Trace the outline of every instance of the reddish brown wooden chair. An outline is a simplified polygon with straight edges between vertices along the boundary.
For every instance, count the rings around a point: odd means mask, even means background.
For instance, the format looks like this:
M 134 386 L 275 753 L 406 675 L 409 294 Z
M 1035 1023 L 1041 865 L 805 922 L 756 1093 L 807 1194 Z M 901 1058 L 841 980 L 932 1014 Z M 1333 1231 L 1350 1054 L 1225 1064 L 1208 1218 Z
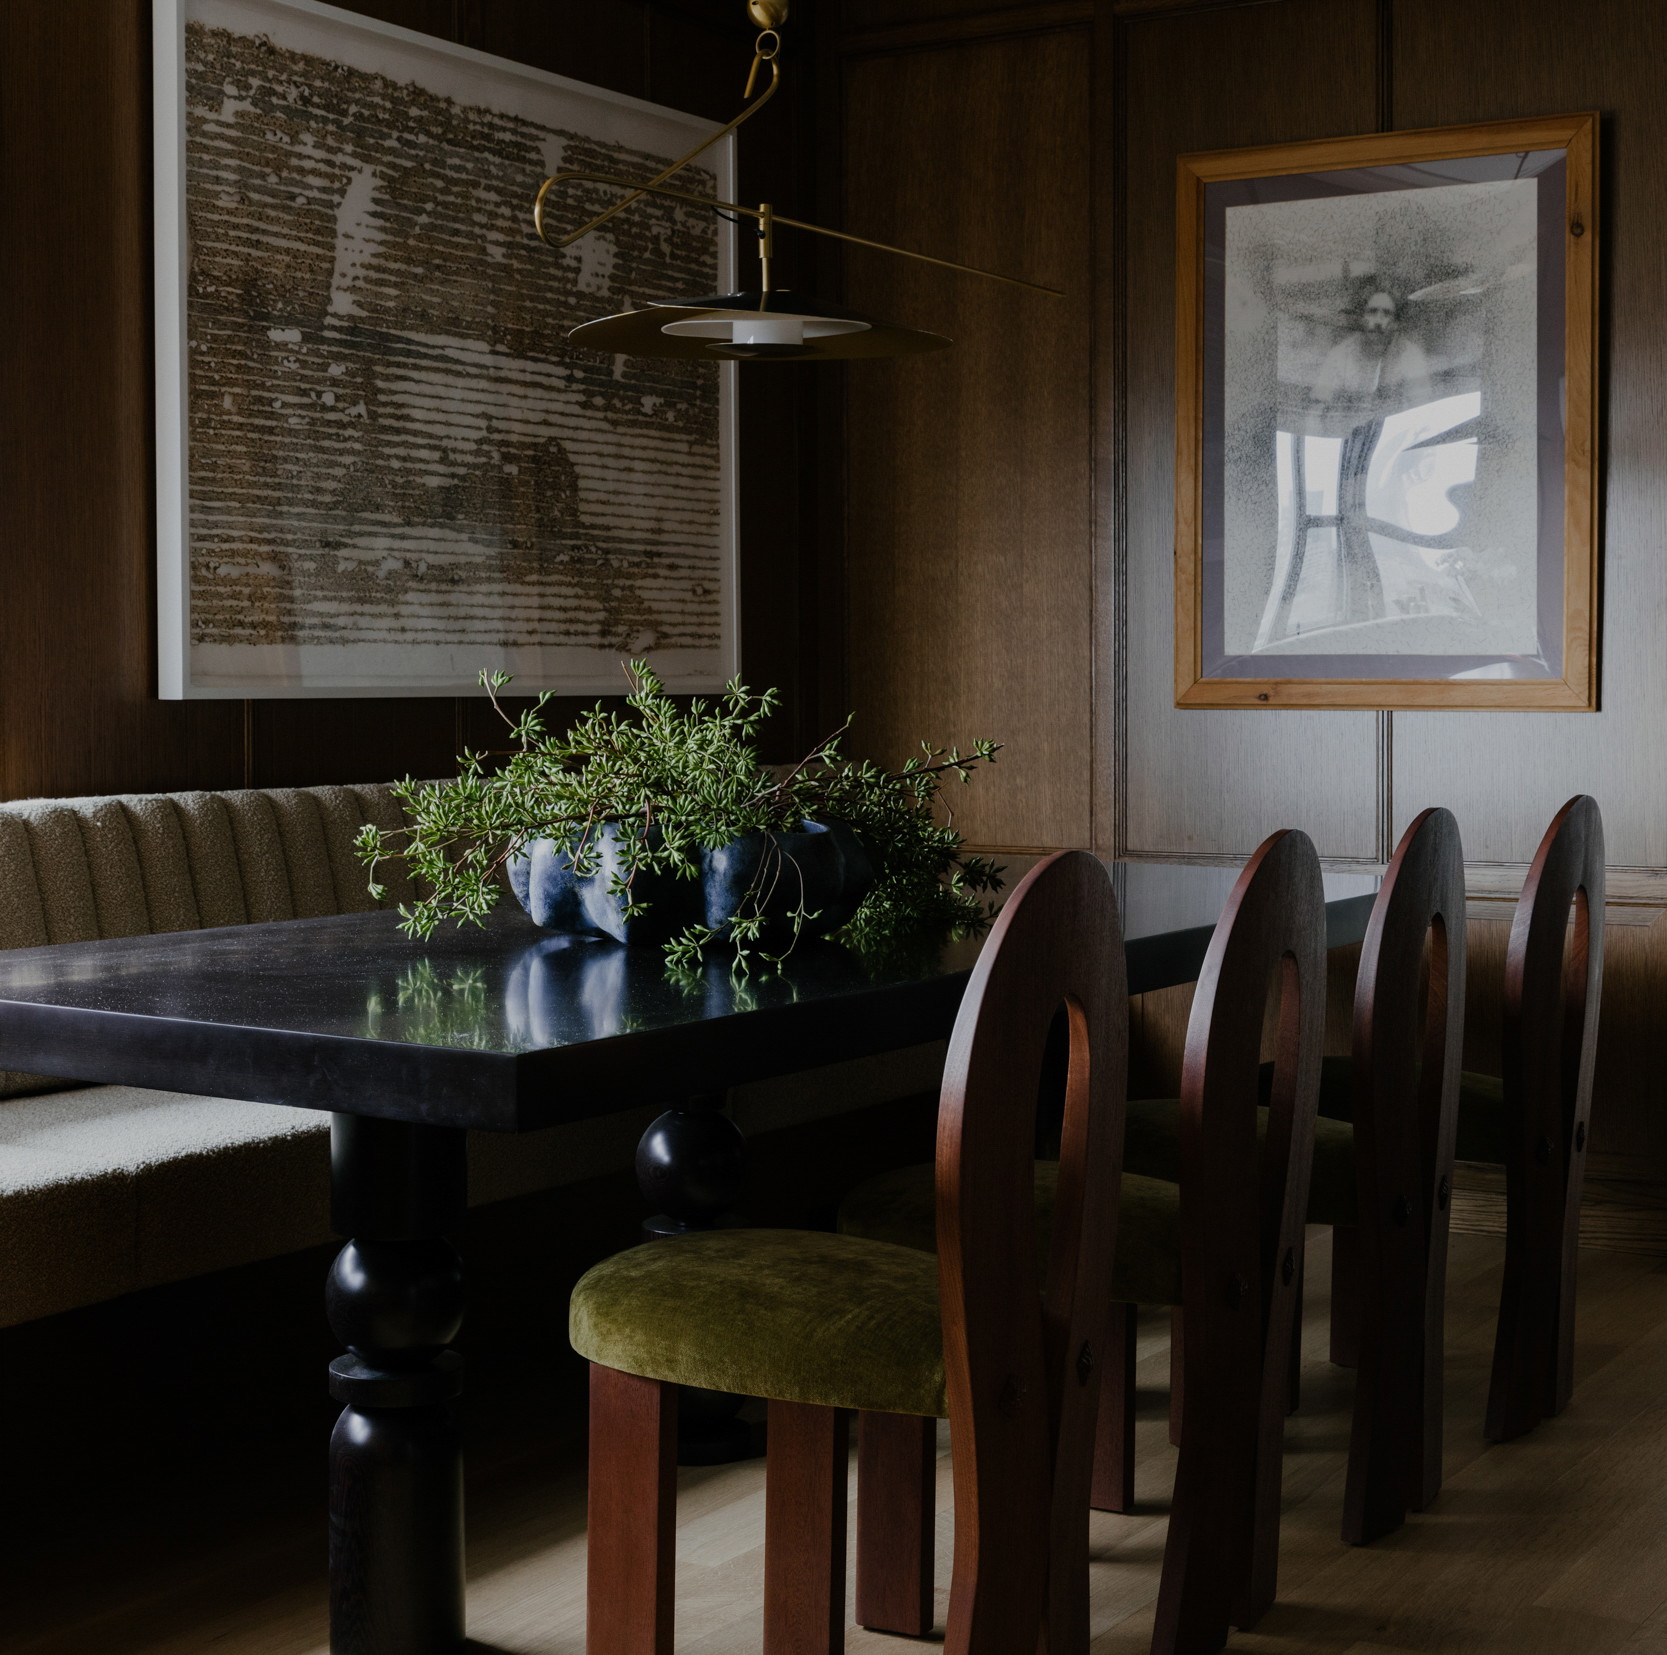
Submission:
M 1181 1099 L 1165 1105 L 1179 1137 L 1179 1182 L 1124 1176 L 1115 1289 L 1158 1303 L 1176 1303 L 1186 1351 L 1183 1437 L 1153 1641 L 1157 1655 L 1185 1655 L 1220 1647 L 1230 1625 L 1251 1626 L 1274 1600 L 1283 1428 L 1300 1279 L 1297 1268 L 1308 1196 L 1325 994 L 1323 887 L 1317 857 L 1305 834 L 1284 831 L 1263 843 L 1242 873 L 1217 926 L 1193 1002 Z M 860 1475 L 884 1480 L 859 1483 L 859 1558 L 868 1560 L 868 1596 L 860 1561 L 858 1620 L 893 1631 L 925 1630 L 898 1617 L 931 1593 L 918 1553 L 865 1540 L 903 1500 L 922 1504 L 909 1478 L 914 1461 L 900 1450 L 888 1466 L 882 1453 L 861 1460 Z M 1098 1428 L 1093 1497 L 1097 1506 L 1123 1500 L 1130 1463 L 1132 1306 L 1112 1306 L 1112 1340 Z M 920 1179 L 905 1172 L 874 1181 L 846 1198 L 840 1224 L 853 1233 L 882 1233 L 921 1249 L 933 1245 Z M 1281 989 L 1273 1100 L 1259 1143 L 1258 1066 L 1269 982 Z M 1049 1178 L 1037 1168 L 1037 1216 L 1048 1218 Z M 1162 1296 L 1145 1296 L 1167 1279 Z
M 1010 898 L 973 973 L 954 1029 L 941 1100 L 936 1168 L 940 1256 L 845 1236 L 783 1231 L 727 1231 L 659 1240 L 602 1262 L 579 1282 L 571 1306 L 572 1343 L 592 1364 L 588 1655 L 668 1655 L 672 1647 L 675 1393 L 679 1383 L 770 1397 L 766 1480 L 765 1655 L 829 1655 L 843 1646 L 846 1409 L 860 1411 L 864 1454 L 890 1443 L 917 1494 L 921 1451 L 935 1415 L 951 1419 L 956 1537 L 946 1648 L 963 1655 L 1086 1655 L 1088 1486 L 1118 1202 L 1127 1009 L 1120 927 L 1108 875 L 1095 857 L 1069 851 L 1038 864 Z M 1062 1005 L 1070 1028 L 1067 1097 L 1055 1219 L 1044 1269 L 1034 1219 L 1032 1148 L 1038 1079 L 1049 1025 Z M 921 1512 L 912 1507 L 891 1535 L 900 1551 L 921 1551 Z
M 1298 1268 L 1307 1206 L 1325 1005 L 1325 929 L 1323 884 L 1316 852 L 1305 834 L 1287 830 L 1265 840 L 1240 876 L 1216 929 L 1193 1000 L 1184 1058 L 1179 1123 L 1183 1305 L 1182 1438 L 1153 1638 L 1154 1655 L 1188 1655 L 1221 1647 L 1229 1626 L 1252 1627 L 1275 1599 L 1283 1447 L 1293 1326 L 1300 1313 Z M 1265 1134 L 1258 1145 L 1258 1083 L 1265 1005 L 1270 978 L 1281 989 L 1271 1098 Z
M 1457 1160 L 1501 1164 L 1506 1168 L 1508 1248 L 1485 1426 L 1489 1440 L 1509 1440 L 1564 1409 L 1572 1390 L 1576 1250 L 1601 988 L 1604 870 L 1601 815 L 1590 796 L 1576 796 L 1557 814 L 1541 842 L 1516 908 L 1505 965 L 1501 1078 L 1463 1070 L 1459 1076 L 1455 1139 Z M 1370 1323 L 1358 1279 L 1360 1238 L 1352 1229 L 1338 1227 L 1334 1236 L 1332 1359 L 1353 1366 Z M 1321 1115 L 1348 1120 L 1356 1106 L 1352 1061 L 1327 1058 L 1322 1081 Z M 1425 1435 L 1424 1454 L 1437 1456 L 1440 1442 Z M 1427 1466 L 1424 1489 L 1434 1495 Z
M 1358 1223 L 1334 1232 L 1351 1251 L 1360 1301 L 1356 1391 L 1342 1530 L 1345 1542 L 1364 1544 L 1400 1526 L 1407 1510 L 1423 1510 L 1440 1490 L 1442 1473 L 1445 1276 L 1454 1140 L 1462 1049 L 1466 952 L 1463 855 L 1457 823 L 1445 809 L 1430 809 L 1409 825 L 1385 874 L 1363 942 L 1354 1001 L 1351 1074 Z
M 1486 1420 L 1489 1440 L 1507 1440 L 1565 1409 L 1572 1393 L 1577 1245 L 1601 994 L 1605 868 L 1602 820 L 1596 801 L 1584 794 L 1571 799 L 1554 818 L 1539 846 L 1515 912 L 1505 965 L 1502 1085 L 1505 1118 L 1502 1151 L 1507 1183 L 1506 1262 Z
M 1430 810 L 1410 824 L 1386 872 L 1363 943 L 1354 1006 L 1352 1058 L 1324 1060 L 1315 1162 L 1307 1218 L 1334 1225 L 1333 1357 L 1359 1368 L 1342 1530 L 1345 1540 L 1361 1544 L 1400 1526 L 1408 1509 L 1423 1510 L 1440 1489 L 1446 1243 L 1462 1046 L 1465 951 L 1463 858 L 1456 822 L 1446 810 Z M 1130 1162 L 1145 1172 L 1162 1171 L 1174 1155 L 1175 1117 L 1162 1103 L 1132 1102 Z M 1101 1454 L 1120 1419 L 1126 1437 L 1132 1374 L 1113 1377 L 1102 1397 Z M 1128 1467 L 1121 1483 L 1096 1487 L 1096 1505 L 1127 1510 Z M 1264 1063 L 1260 1076 L 1262 1097 L 1271 1101 L 1276 1066 Z M 1183 1363 L 1172 1361 L 1172 1386 L 1184 1391 Z

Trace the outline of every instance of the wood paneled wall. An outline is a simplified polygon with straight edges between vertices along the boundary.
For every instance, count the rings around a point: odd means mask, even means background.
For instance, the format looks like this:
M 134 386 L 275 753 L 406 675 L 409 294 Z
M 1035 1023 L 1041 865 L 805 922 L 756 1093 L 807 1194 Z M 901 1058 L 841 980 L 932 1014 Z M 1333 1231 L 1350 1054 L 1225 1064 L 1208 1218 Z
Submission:
M 9 0 L 0 10 L 0 261 L 5 276 L 3 488 L 0 510 L 0 797 L 341 781 L 447 773 L 460 743 L 485 744 L 494 729 L 479 700 L 445 698 L 163 704 L 155 698 L 152 476 L 149 0 Z M 341 0 L 362 13 L 624 92 L 724 120 L 738 107 L 753 33 L 737 0 Z M 780 685 L 788 700 L 771 741 L 781 754 L 799 745 L 815 713 L 818 648 L 814 532 L 828 514 L 816 493 L 817 402 L 803 378 L 764 375 L 743 388 L 742 419 L 743 669 L 753 683 Z M 740 152 L 743 190 L 812 213 L 812 76 L 803 60 L 796 81 L 750 129 Z
M 1084 844 L 1116 856 L 1230 861 L 1282 824 L 1306 827 L 1335 866 L 1380 866 L 1413 813 L 1442 802 L 1459 814 L 1479 898 L 1515 893 L 1545 822 L 1572 792 L 1592 792 L 1605 810 L 1613 885 L 1594 1135 L 1600 1171 L 1667 1180 L 1667 564 L 1667 334 L 1659 321 L 1667 223 L 1667 6 L 1615 0 L 1056 0 L 1020 7 L 959 0 L 844 0 L 828 98 L 843 114 L 841 198 L 849 229 L 1069 287 L 1067 301 L 1021 299 L 875 257 L 848 261 L 846 296 L 855 306 L 960 336 L 952 356 L 846 374 L 847 653 L 861 739 L 894 758 L 916 738 L 988 735 L 1011 745 L 966 803 L 961 825 L 983 845 L 1025 850 Z M 1174 160 L 1186 151 L 1588 109 L 1603 111 L 1604 608 L 1601 712 L 1595 715 L 1177 711 L 1172 704 Z M 1473 1058 L 1491 1049 L 1508 903 L 1483 899 L 1473 911 Z
M 1060 299 L 871 252 L 849 258 L 849 291 L 857 308 L 954 336 L 956 348 L 927 357 L 848 366 L 848 676 L 859 744 L 900 760 L 923 738 L 948 745 L 987 736 L 1006 743 L 996 771 L 953 799 L 966 834 L 1015 846 L 1090 842 L 1093 837 L 1092 751 L 1094 700 L 1082 690 L 1092 674 L 1093 569 L 1090 560 L 1090 225 L 1085 214 L 1056 212 L 1055 199 L 1081 200 L 1089 189 L 1090 57 L 1086 33 L 1074 30 L 909 54 L 855 57 L 846 66 L 844 226 L 859 233 L 1066 290 Z
M 1177 709 L 1173 706 L 1174 254 L 1175 155 L 1374 129 L 1376 121 L 1377 0 L 1280 0 L 1269 6 L 1132 19 L 1116 26 L 1117 130 L 1124 198 L 1111 328 L 1120 330 L 1124 349 L 1120 392 L 1127 441 L 1126 465 L 1099 472 L 1122 512 L 1121 601 L 1108 649 L 1122 693 L 1122 721 L 1113 774 L 1102 779 L 1112 796 L 1120 848 L 1153 854 L 1246 855 L 1271 831 L 1290 823 L 1294 799 L 1301 799 L 1300 822 L 1326 858 L 1369 864 L 1388 855 L 1379 835 L 1377 715 L 1369 712 L 1257 712 Z
M 801 0 L 786 94 L 742 144 L 743 190 L 870 235 L 1063 287 L 1052 300 L 872 254 L 840 258 L 784 236 L 785 274 L 843 283 L 852 305 L 957 336 L 953 353 L 818 373 L 758 369 L 743 380 L 743 650 L 746 676 L 788 691 L 772 746 L 782 755 L 855 708 L 857 744 L 896 759 L 918 740 L 1007 742 L 997 769 L 956 800 L 974 841 L 1017 851 L 1086 844 L 1113 855 L 1222 860 L 1244 855 L 1269 829 L 1296 820 L 1339 865 L 1378 864 L 1413 811 L 1438 800 L 1459 812 L 1482 896 L 1511 888 L 1553 808 L 1576 789 L 1601 799 L 1616 875 L 1595 1145 L 1614 1161 L 1667 1178 L 1667 612 L 1667 337 L 1658 320 L 1667 208 L 1666 6 L 1612 0 Z M 1596 107 L 1604 112 L 1604 710 L 1596 715 L 1177 712 L 1170 695 L 1174 155 L 1187 150 Z M 163 704 L 154 699 L 150 377 L 148 0 L 12 0 L 0 9 L 0 258 L 14 325 L 5 330 L 0 569 L 0 796 L 320 781 L 443 771 L 460 742 L 486 739 L 478 701 L 438 700 Z M 365 13 L 717 118 L 733 110 L 751 33 L 737 0 L 356 0 Z M 1477 1007 L 1488 1005 L 1504 914 L 1476 918 Z

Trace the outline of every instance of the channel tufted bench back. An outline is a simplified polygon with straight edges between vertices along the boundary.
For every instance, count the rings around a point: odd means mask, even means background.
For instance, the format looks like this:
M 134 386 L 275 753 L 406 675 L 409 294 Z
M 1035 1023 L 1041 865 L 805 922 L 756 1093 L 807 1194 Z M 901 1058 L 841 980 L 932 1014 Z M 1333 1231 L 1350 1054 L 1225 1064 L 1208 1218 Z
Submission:
M 389 830 L 404 825 L 402 809 L 386 784 L 33 800 L 0 805 L 0 950 L 398 907 L 414 893 L 402 869 L 385 865 L 377 874 L 389 891 L 380 904 L 368 896 L 368 873 L 353 851 L 353 840 L 365 822 Z M 67 1086 L 73 1082 L 0 1070 L 0 1100 Z

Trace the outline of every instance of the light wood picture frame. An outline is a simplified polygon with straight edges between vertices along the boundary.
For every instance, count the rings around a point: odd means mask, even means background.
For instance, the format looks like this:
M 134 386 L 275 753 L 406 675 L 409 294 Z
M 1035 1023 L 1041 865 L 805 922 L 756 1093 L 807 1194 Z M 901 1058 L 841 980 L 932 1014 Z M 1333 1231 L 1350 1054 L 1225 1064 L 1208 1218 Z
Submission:
M 1177 344 L 1175 702 L 1178 707 L 1591 710 L 1598 709 L 1597 114 L 1580 114 L 1180 156 L 1177 174 Z

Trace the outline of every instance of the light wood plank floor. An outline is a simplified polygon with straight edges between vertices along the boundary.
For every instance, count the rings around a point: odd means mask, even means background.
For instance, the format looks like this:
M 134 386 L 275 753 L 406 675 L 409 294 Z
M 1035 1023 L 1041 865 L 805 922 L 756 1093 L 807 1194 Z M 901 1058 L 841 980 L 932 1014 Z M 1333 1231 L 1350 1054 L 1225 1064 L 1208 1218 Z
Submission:
M 1318 1233 L 1310 1254 L 1303 1407 L 1289 1425 L 1280 1602 L 1260 1626 L 1228 1647 L 1264 1655 L 1378 1655 L 1422 1650 L 1468 1655 L 1667 1655 L 1667 1269 L 1655 1259 L 1600 1250 L 1583 1253 L 1578 1391 L 1569 1412 L 1518 1443 L 1486 1448 L 1479 1433 L 1502 1245 L 1494 1236 L 1455 1235 L 1450 1288 L 1448 1486 L 1436 1507 L 1372 1548 L 1348 1549 L 1337 1538 L 1352 1378 L 1325 1363 L 1328 1242 Z M 0 1566 L 0 1598 L 7 1606 L 0 1647 L 29 1655 L 325 1655 L 320 1515 L 314 1501 L 323 1468 L 248 1464 L 187 1524 L 168 1511 L 101 1537 L 91 1516 L 86 1544 L 75 1556 L 13 1557 Z M 578 1655 L 583 1647 L 583 1475 L 571 1421 L 534 1441 L 477 1454 L 470 1485 L 470 1623 L 476 1649 L 516 1655 Z M 763 1466 L 756 1462 L 680 1474 L 679 1655 L 751 1655 L 758 1649 Z M 1141 1512 L 1093 1518 L 1095 1655 L 1147 1649 L 1174 1459 L 1166 1440 L 1167 1319 L 1152 1315 L 1142 1343 Z M 894 1654 L 908 1644 L 851 1628 L 851 1655 Z M 949 1557 L 949 1462 L 940 1461 L 940 1558 Z M 269 1477 L 288 1492 L 262 1512 Z

